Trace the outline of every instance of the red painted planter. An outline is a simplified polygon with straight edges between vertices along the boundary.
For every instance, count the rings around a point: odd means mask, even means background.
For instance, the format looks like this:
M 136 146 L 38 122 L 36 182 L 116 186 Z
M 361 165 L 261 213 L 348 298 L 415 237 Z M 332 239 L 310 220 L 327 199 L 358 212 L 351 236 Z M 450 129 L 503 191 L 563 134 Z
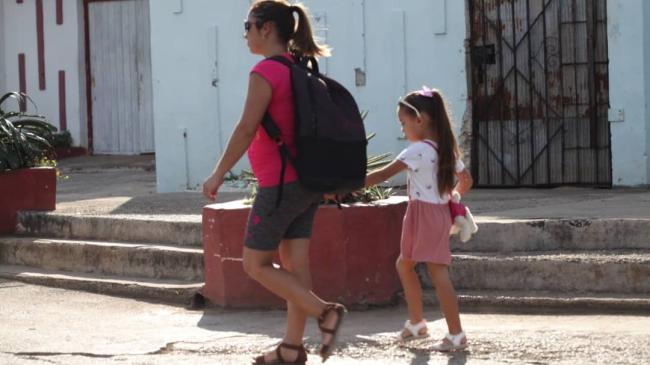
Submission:
M 378 304 L 390 302 L 401 288 L 395 267 L 395 261 L 399 254 L 399 244 L 403 217 L 406 209 L 406 198 L 394 197 L 388 200 L 369 205 L 357 204 L 339 209 L 335 206 L 321 206 L 316 215 L 311 245 L 310 260 L 314 292 L 325 300 L 341 302 L 348 305 L 361 304 Z M 245 308 L 260 307 L 284 307 L 284 302 L 247 276 L 242 267 L 242 256 L 245 226 L 250 208 L 237 201 L 228 203 L 208 205 L 203 210 L 203 236 L 205 279 L 203 295 L 212 302 L 221 306 Z
M 13 170 L 5 172 L 0 172 L 0 233 L 10 233 L 15 232 L 17 212 L 25 210 L 54 210 L 56 202 L 56 172 L 54 168 L 45 167 L 41 168 L 30 168 Z

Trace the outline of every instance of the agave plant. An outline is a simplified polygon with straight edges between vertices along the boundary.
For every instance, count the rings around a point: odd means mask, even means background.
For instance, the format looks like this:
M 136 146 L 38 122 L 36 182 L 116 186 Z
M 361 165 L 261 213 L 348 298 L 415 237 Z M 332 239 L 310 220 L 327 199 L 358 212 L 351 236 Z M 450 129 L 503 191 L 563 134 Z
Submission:
M 38 115 L 31 115 L 23 112 L 11 111 L 6 111 L 2 109 L 3 103 L 10 99 L 14 99 L 20 102 L 32 101 L 27 95 L 16 92 L 11 92 L 0 97 L 0 171 L 37 166 L 43 159 L 52 158 L 55 154 L 52 146 L 53 134 L 58 129 L 48 122 L 45 117 Z

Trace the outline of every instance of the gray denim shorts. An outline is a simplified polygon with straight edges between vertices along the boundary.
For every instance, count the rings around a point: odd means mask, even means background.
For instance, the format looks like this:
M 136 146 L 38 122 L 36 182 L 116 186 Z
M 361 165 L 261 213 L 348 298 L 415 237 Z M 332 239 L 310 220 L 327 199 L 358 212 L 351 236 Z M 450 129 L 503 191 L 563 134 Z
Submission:
M 298 182 L 292 182 L 284 185 L 283 193 L 280 205 L 276 209 L 278 187 L 259 188 L 249 215 L 246 229 L 245 246 L 251 249 L 266 251 L 276 250 L 283 239 L 293 239 L 310 238 L 315 214 L 322 198 L 322 194 L 308 191 Z

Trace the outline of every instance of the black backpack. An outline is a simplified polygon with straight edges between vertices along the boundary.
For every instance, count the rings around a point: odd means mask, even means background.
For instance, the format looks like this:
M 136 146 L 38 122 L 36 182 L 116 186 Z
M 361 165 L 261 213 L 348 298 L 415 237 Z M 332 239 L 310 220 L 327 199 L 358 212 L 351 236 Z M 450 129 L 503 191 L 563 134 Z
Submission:
M 278 144 L 282 166 L 276 208 L 280 204 L 287 160 L 291 162 L 297 172 L 300 183 L 308 190 L 321 193 L 343 194 L 362 188 L 365 183 L 367 160 L 366 148 L 367 142 L 364 126 L 358 107 L 352 95 L 339 83 L 319 73 L 318 64 L 315 58 L 295 58 L 297 62 L 293 63 L 283 56 L 275 56 L 267 59 L 281 63 L 290 69 L 290 73 L 295 111 L 295 140 L 297 155 L 293 157 L 281 139 L 280 130 L 267 111 L 262 124 L 268 135 Z

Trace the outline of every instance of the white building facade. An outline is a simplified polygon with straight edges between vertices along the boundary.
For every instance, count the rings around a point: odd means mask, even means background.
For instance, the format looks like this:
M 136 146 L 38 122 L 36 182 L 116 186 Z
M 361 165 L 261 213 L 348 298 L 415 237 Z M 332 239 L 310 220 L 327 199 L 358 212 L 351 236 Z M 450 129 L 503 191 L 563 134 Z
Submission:
M 243 36 L 243 22 L 251 1 L 239 0 L 1 0 L 0 5 L 0 91 L 26 91 L 38 106 L 38 113 L 46 115 L 56 126 L 70 131 L 75 142 L 97 154 L 156 154 L 158 191 L 163 192 L 197 189 L 215 164 L 242 110 L 249 70 L 260 58 L 249 54 Z M 508 45 L 488 39 L 510 34 L 487 31 L 483 40 L 473 36 L 500 10 L 521 10 L 526 1 L 466 0 L 304 0 L 314 18 L 317 35 L 333 48 L 333 57 L 322 61 L 321 70 L 345 85 L 357 99 L 361 109 L 369 111 L 365 127 L 378 135 L 369 143 L 369 153 L 398 152 L 407 144 L 401 137 L 394 110 L 398 97 L 425 84 L 442 89 L 450 104 L 458 134 L 465 116 L 465 128 L 505 122 L 479 119 L 473 94 L 485 89 L 488 96 L 492 91 L 482 75 L 498 74 L 498 65 L 513 66 L 499 57 Z M 470 152 L 478 177 L 487 186 L 534 185 L 591 185 L 642 186 L 650 184 L 650 3 L 645 0 L 530 0 L 529 7 L 549 15 L 561 4 L 585 10 L 584 14 L 573 14 L 573 34 L 579 34 L 583 16 L 594 18 L 595 31 L 606 39 L 605 59 L 596 59 L 597 67 L 605 67 L 605 99 L 606 134 L 592 135 L 588 119 L 578 130 L 587 133 L 584 145 L 569 146 L 571 135 L 554 145 L 544 122 L 522 112 L 527 101 L 542 99 L 531 86 L 530 96 L 518 95 L 514 108 L 518 119 L 530 118 L 510 141 L 530 140 L 530 146 L 514 152 L 503 147 L 509 140 L 486 132 L 487 148 Z M 605 171 L 600 170 L 596 180 L 577 179 L 570 171 L 577 167 L 562 160 L 561 169 L 569 172 L 569 178 L 551 179 L 555 145 L 566 147 L 567 161 L 591 144 Z M 565 57 L 559 61 L 566 70 L 578 72 L 581 66 Z M 517 28 L 513 37 L 525 46 L 527 33 Z M 491 163 L 504 169 L 499 173 L 476 168 Z M 543 23 L 533 14 L 529 29 L 540 30 Z M 539 57 L 539 50 L 533 45 L 521 52 Z M 523 58 L 519 67 L 539 77 Z M 575 79 L 575 90 L 593 81 Z M 503 76 L 504 81 L 527 86 L 526 82 Z M 544 26 L 553 25 L 553 15 L 543 16 Z M 544 53 L 549 52 L 554 40 L 543 41 Z M 236 166 L 237 171 L 248 166 L 245 158 Z M 488 21 L 472 17 L 481 10 Z M 476 67 L 476 54 L 484 66 Z M 593 2 L 603 2 L 590 11 Z M 26 110 L 36 112 L 29 103 Z M 514 179 L 502 180 L 512 173 Z M 499 14 L 506 22 L 509 15 Z
M 86 144 L 85 131 L 86 124 L 84 107 L 83 68 L 83 33 L 80 29 L 80 15 L 81 1 L 73 0 L 60 1 L 2 0 L 0 7 L 0 92 L 15 91 L 25 91 L 36 104 L 26 103 L 27 112 L 45 115 L 57 128 L 69 130 L 76 144 L 82 145 Z
M 247 15 L 250 2 L 235 0 L 214 1 L 206 0 L 181 1 L 164 0 L 151 7 L 153 76 L 154 84 L 154 112 L 156 123 L 156 152 L 159 191 L 174 191 L 197 188 L 214 166 L 242 110 L 250 69 L 261 58 L 250 55 L 243 36 L 243 22 Z M 460 1 L 429 0 L 396 2 L 388 0 L 309 0 L 304 2 L 313 16 L 317 35 L 333 49 L 333 57 L 321 61 L 321 69 L 347 87 L 355 97 L 361 109 L 369 111 L 366 121 L 367 131 L 378 134 L 369 144 L 369 153 L 391 152 L 395 154 L 405 147 L 395 115 L 397 98 L 425 84 L 444 90 L 457 121 L 462 117 L 467 97 L 464 42 L 466 26 L 464 20 L 465 5 Z M 244 157 L 237 168 L 244 168 L 248 164 Z

